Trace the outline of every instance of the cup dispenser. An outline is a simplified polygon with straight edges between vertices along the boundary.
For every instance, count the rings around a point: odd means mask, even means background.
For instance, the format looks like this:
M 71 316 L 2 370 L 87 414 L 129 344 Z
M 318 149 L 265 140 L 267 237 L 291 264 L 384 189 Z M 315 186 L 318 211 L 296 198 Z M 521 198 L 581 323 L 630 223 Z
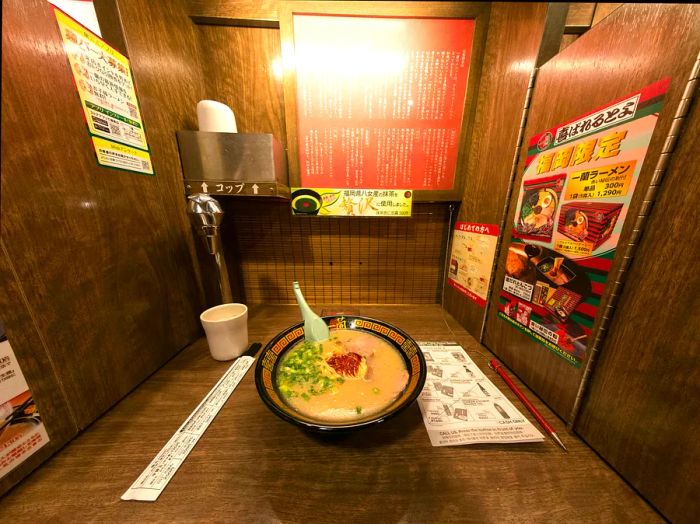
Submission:
M 208 194 L 198 193 L 189 196 L 187 209 L 192 225 L 204 242 L 209 253 L 214 256 L 218 271 L 218 279 L 222 303 L 233 303 L 228 272 L 222 246 L 220 234 L 220 226 L 223 220 L 224 212 L 217 200 Z

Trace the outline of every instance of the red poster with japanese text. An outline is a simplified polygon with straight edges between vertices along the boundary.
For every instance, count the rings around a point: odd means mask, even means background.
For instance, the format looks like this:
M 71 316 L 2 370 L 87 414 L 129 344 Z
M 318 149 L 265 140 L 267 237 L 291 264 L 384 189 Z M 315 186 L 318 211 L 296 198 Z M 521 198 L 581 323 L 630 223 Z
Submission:
M 453 189 L 475 24 L 475 20 L 436 18 L 394 18 L 295 14 L 293 18 L 298 117 L 298 146 L 302 187 L 440 190 Z
M 579 367 L 585 357 L 627 213 L 670 80 L 664 79 L 531 138 L 506 259 L 504 280 L 499 298 L 499 317 L 507 321 L 574 366 Z

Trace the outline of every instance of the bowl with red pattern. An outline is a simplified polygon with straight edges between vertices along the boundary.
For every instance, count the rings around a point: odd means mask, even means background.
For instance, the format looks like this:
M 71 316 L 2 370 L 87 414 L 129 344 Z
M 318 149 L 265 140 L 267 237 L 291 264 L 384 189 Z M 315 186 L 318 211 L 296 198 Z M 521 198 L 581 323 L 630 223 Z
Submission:
M 259 355 L 255 372 L 256 388 L 265 405 L 277 416 L 288 422 L 308 430 L 326 433 L 354 430 L 382 423 L 408 408 L 418 397 L 426 381 L 427 367 L 423 354 L 417 343 L 404 331 L 383 321 L 366 317 L 338 315 L 322 317 L 330 329 L 330 339 L 319 342 L 306 342 L 304 336 L 304 323 L 300 322 L 284 330 L 269 341 Z

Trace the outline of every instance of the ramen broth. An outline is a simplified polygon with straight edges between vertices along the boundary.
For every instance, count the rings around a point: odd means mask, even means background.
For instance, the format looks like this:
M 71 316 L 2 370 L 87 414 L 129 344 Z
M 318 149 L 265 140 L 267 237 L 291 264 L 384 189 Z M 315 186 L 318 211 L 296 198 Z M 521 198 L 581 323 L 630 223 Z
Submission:
M 376 414 L 392 403 L 405 388 L 409 377 L 404 361 L 398 350 L 385 341 L 373 335 L 355 330 L 333 330 L 330 339 L 319 343 L 303 341 L 290 350 L 281 361 L 275 377 L 278 389 L 289 405 L 302 414 L 316 420 L 335 422 L 351 421 Z

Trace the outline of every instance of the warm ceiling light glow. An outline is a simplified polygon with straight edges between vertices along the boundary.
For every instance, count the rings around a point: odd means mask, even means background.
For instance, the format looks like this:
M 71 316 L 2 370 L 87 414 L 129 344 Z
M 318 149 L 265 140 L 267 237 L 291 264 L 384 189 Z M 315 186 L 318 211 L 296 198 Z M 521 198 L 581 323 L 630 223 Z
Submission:
M 274 77 L 278 80 L 283 80 L 283 64 L 281 56 L 277 56 L 271 61 L 270 68 Z

